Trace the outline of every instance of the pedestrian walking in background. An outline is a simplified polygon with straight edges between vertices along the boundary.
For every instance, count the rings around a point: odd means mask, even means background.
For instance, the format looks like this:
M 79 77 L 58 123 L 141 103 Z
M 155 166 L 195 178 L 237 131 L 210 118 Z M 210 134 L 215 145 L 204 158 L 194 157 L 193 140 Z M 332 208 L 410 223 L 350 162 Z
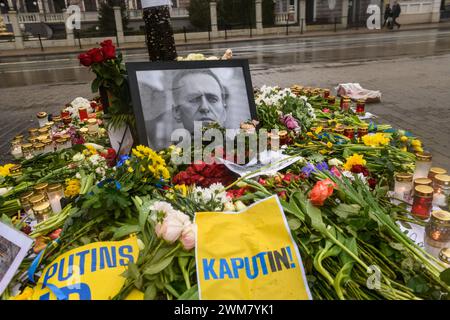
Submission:
M 392 10 L 393 21 L 393 25 L 396 25 L 398 28 L 399 29 L 401 25 L 395 20 L 400 16 L 401 12 L 401 8 L 397 1 L 397 0 L 393 2 L 395 3 L 394 4 Z
M 392 27 L 392 10 L 390 6 L 390 3 L 387 3 L 385 9 L 384 14 L 384 18 L 383 29 L 387 23 L 387 26 L 390 30 Z

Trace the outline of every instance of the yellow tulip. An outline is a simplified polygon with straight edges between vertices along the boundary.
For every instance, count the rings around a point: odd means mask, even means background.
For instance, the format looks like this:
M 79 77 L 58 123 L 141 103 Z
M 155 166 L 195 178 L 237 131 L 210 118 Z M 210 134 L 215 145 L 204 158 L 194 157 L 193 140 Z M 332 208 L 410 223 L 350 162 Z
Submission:
M 421 141 L 417 139 L 413 139 L 415 140 L 412 140 L 411 145 L 414 147 L 421 147 L 422 145 Z
M 408 141 L 408 137 L 404 136 L 403 135 L 400 139 L 400 141 L 405 142 L 407 142 Z

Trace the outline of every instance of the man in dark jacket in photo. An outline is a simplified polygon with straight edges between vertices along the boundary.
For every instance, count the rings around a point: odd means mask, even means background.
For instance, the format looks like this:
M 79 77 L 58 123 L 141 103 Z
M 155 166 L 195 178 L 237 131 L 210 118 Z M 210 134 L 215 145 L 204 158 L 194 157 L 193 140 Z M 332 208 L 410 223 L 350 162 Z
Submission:
M 400 16 L 401 12 L 401 7 L 396 0 L 395 2 L 394 0 L 394 4 L 392 10 L 393 21 L 393 25 L 396 25 L 399 29 L 401 25 L 395 20 Z

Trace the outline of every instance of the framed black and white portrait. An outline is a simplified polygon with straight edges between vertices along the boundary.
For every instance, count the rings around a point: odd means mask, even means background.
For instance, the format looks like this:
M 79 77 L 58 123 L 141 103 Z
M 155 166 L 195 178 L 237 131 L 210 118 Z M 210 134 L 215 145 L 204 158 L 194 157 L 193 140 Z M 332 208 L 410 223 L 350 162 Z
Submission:
M 22 261 L 26 256 L 34 240 L 27 236 L 23 233 L 1 222 L 0 223 L 0 295 L 2 294 L 15 274 Z
M 126 63 L 126 67 L 129 76 L 130 88 L 139 137 L 139 143 L 147 145 L 156 150 L 164 149 L 177 141 L 171 141 L 172 132 L 183 127 L 188 133 L 193 133 L 195 123 L 205 126 L 214 122 L 227 129 L 238 129 L 242 122 L 256 119 L 256 109 L 253 94 L 253 89 L 247 60 L 236 59 L 236 60 L 147 62 Z

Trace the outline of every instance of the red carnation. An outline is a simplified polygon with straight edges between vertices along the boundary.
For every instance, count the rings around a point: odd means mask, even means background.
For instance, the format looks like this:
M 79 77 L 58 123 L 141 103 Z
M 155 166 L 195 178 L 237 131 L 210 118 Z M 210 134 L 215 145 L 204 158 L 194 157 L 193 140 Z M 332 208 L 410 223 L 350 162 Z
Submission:
M 90 55 L 86 53 L 83 53 L 78 56 L 78 58 L 79 60 L 82 65 L 88 67 L 92 64 L 92 59 Z
M 93 48 L 89 50 L 88 49 L 87 53 L 91 58 L 93 63 L 100 63 L 104 61 L 104 57 L 102 53 L 102 49 L 98 48 Z

